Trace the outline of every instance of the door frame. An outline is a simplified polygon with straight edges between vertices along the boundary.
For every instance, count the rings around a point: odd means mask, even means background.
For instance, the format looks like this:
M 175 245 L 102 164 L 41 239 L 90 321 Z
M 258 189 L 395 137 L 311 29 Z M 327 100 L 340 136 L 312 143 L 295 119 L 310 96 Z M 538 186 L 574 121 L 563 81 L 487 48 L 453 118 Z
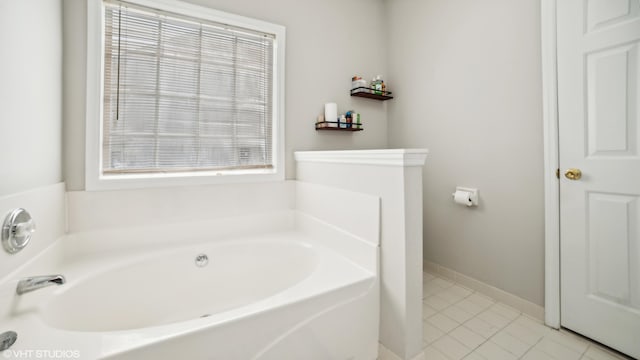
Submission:
M 541 0 L 541 44 L 542 78 L 543 119 L 544 153 L 544 186 L 545 250 L 545 297 L 544 301 L 545 313 L 545 324 L 556 329 L 560 328 L 561 295 L 560 284 L 560 180 L 557 174 L 559 167 L 558 83 L 557 68 L 557 0 Z

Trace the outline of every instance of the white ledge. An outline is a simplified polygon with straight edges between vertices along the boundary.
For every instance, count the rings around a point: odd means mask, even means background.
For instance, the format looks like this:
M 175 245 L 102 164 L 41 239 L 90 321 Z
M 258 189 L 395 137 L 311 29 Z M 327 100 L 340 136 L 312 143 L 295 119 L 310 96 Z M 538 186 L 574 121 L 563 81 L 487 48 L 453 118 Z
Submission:
M 378 149 L 374 150 L 352 150 L 330 151 L 297 151 L 294 155 L 297 162 L 317 162 L 334 163 L 357 164 L 394 166 L 423 166 L 428 153 L 428 149 Z

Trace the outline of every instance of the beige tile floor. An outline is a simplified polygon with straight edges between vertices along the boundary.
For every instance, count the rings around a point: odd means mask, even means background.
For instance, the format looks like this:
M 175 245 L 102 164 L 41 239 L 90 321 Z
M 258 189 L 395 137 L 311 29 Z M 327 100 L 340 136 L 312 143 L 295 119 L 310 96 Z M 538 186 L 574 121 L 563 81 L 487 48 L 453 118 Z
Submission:
M 424 272 L 423 283 L 423 341 L 426 360 L 508 360 L 515 359 L 538 360 L 613 360 L 628 359 L 584 338 L 565 330 L 557 331 L 545 326 L 539 321 L 529 317 L 510 307 L 482 294 L 440 277 Z

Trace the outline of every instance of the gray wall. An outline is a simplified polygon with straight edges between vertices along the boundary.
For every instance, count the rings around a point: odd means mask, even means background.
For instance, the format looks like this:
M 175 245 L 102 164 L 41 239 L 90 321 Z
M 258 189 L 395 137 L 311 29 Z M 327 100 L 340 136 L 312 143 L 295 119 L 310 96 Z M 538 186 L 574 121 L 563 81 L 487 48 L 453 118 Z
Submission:
M 543 249 L 543 146 L 541 93 L 540 0 L 386 0 L 388 24 L 389 86 L 398 95 L 389 105 L 389 142 L 392 147 L 427 147 L 430 152 L 424 172 L 424 258 L 500 288 L 537 304 L 543 305 L 544 254 Z M 468 208 L 453 203 L 451 195 L 456 185 L 476 187 L 480 190 L 480 207 Z
M 59 0 L 24 0 L 22 1 L 0 1 L 0 43 L 2 47 L 0 59 L 0 196 L 16 193 L 38 187 L 57 183 L 61 181 L 61 137 L 62 115 L 61 107 L 62 71 L 62 55 L 61 4 Z
M 404 147 L 425 147 L 431 150 L 424 172 L 424 257 L 539 304 L 543 304 L 543 207 L 541 94 L 540 75 L 539 0 L 384 0 L 333 0 L 319 1 L 277 0 L 266 2 L 247 0 L 189 0 L 202 5 L 278 23 L 287 26 L 286 119 L 287 178 L 295 175 L 293 150 Z M 61 75 L 61 33 L 64 29 L 64 177 L 70 190 L 84 189 L 85 0 L 63 0 L 64 26 L 61 22 L 60 1 L 44 0 L 0 1 L 0 42 L 5 47 L 0 62 L 0 106 L 3 110 L 0 130 L 0 196 L 60 181 Z M 353 108 L 363 113 L 366 131 L 351 134 L 314 132 L 313 123 L 326 101 L 338 101 L 341 111 Z M 358 74 L 368 77 L 381 73 L 397 98 L 384 103 L 348 97 L 351 75 Z M 475 210 L 453 205 L 450 195 L 456 185 L 479 187 L 482 205 Z
M 387 74 L 386 56 L 383 27 L 369 26 L 373 23 L 383 23 L 384 9 L 382 0 L 321 0 L 280 0 L 266 1 L 244 0 L 189 0 L 190 2 L 237 14 L 281 24 L 287 27 L 286 61 L 286 178 L 295 177 L 293 150 L 386 148 L 387 144 L 387 105 L 381 102 L 349 97 L 352 75 L 357 74 L 370 78 L 377 74 Z M 86 48 L 85 44 L 86 12 L 86 0 L 64 0 L 65 33 L 65 124 L 64 176 L 69 190 L 84 190 L 84 125 Z M 317 115 L 323 113 L 324 102 L 337 102 L 340 113 L 353 108 L 362 114 L 365 131 L 355 133 L 317 132 L 313 128 Z M 349 25 L 354 22 L 362 26 Z

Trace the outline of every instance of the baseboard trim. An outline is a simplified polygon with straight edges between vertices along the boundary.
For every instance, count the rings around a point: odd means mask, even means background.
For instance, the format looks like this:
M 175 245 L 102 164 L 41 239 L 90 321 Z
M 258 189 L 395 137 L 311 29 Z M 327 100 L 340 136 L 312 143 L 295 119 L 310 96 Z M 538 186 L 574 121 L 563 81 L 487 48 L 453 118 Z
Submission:
M 404 360 L 393 352 L 380 343 L 379 342 L 378 352 L 378 356 L 377 360 Z M 424 360 L 425 358 L 424 351 L 421 351 L 419 354 L 408 360 Z
M 515 295 L 453 270 L 428 260 L 423 260 L 423 270 L 428 272 L 456 282 L 471 289 L 479 292 L 516 309 L 544 323 L 544 307 L 519 297 Z

